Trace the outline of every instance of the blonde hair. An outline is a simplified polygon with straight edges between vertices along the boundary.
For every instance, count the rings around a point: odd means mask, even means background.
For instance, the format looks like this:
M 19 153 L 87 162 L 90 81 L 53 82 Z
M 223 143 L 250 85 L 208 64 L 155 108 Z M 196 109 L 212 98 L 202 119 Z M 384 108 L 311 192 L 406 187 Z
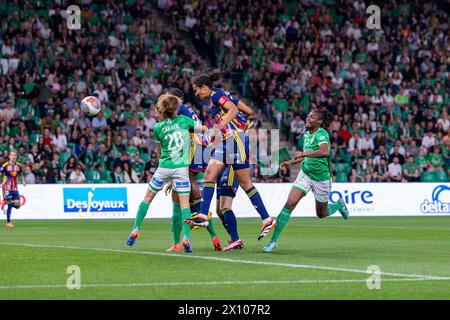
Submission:
M 182 102 L 182 100 L 178 97 L 174 95 L 167 93 L 166 94 L 162 94 L 158 99 L 156 106 L 157 109 L 164 119 L 168 119 L 166 118 L 172 119 L 176 116 L 178 109 L 179 106 Z

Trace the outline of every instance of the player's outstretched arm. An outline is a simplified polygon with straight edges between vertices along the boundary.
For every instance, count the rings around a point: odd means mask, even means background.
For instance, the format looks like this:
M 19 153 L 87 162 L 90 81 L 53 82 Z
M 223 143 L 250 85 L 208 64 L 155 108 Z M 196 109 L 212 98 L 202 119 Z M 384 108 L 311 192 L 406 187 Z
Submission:
M 320 149 L 315 151 L 306 151 L 302 152 L 302 156 L 305 157 L 318 158 L 322 157 L 326 157 L 329 155 L 328 148 L 328 143 L 324 142 L 319 145 Z

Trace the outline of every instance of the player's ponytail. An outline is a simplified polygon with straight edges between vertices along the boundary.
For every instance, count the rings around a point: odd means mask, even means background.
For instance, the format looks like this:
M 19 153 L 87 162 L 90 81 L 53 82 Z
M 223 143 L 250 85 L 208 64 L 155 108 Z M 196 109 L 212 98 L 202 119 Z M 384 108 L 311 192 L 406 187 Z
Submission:
M 229 72 L 233 69 L 236 63 L 235 61 L 234 63 L 233 63 L 229 65 L 223 65 L 211 71 L 206 74 L 202 74 L 198 76 L 193 79 L 192 84 L 198 86 L 206 86 L 210 88 L 212 88 L 214 82 L 215 82 L 221 79 L 223 75 L 224 75 Z
M 320 118 L 322 121 L 321 127 L 322 127 L 325 129 L 327 129 L 331 123 L 333 118 L 333 114 L 330 111 L 323 107 L 322 107 L 318 109 L 319 115 L 320 113 Z
M 159 113 L 161 113 L 162 117 L 165 119 L 172 119 L 176 116 L 178 109 L 179 106 L 182 102 L 182 100 L 178 97 L 174 95 L 167 93 L 162 95 L 158 98 L 158 99 L 156 107 Z

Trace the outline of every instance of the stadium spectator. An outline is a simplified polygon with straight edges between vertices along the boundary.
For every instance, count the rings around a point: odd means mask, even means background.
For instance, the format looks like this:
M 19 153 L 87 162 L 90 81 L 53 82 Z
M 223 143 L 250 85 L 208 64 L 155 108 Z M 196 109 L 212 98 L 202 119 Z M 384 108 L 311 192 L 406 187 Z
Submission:
M 401 182 L 402 180 L 402 166 L 399 162 L 399 158 L 396 156 L 394 156 L 392 163 L 391 162 L 388 166 L 388 177 L 390 182 Z
M 77 165 L 74 171 L 71 172 L 70 177 L 70 183 L 72 184 L 76 184 L 85 183 L 86 181 L 85 175 L 84 174 L 81 170 L 81 166 L 79 165 Z

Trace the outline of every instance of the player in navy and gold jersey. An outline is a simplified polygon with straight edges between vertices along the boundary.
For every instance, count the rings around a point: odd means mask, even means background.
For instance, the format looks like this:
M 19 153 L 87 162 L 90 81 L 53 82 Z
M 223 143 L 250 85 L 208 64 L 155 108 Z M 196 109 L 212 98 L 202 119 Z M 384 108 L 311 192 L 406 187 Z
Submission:
M 249 138 L 246 130 L 251 126 L 251 122 L 246 115 L 252 114 L 252 110 L 244 103 L 238 99 L 232 97 L 229 92 L 221 88 L 214 87 L 213 83 L 221 78 L 222 74 L 228 70 L 225 69 L 217 69 L 207 74 L 202 74 L 193 79 L 192 84 L 194 92 L 200 99 L 209 99 L 209 113 L 214 119 L 215 123 L 213 129 L 221 131 L 221 140 L 216 148 L 213 156 L 209 163 L 205 173 L 205 181 L 203 189 L 203 198 L 200 211 L 201 212 L 200 219 L 207 220 L 210 205 L 213 195 L 217 178 L 225 169 L 227 164 L 232 166 L 239 184 L 247 194 L 253 205 L 260 215 L 263 221 L 263 225 L 257 240 L 261 239 L 265 236 L 275 227 L 276 220 L 270 217 L 258 192 L 251 181 L 249 165 Z M 227 221 L 228 228 L 234 228 L 234 221 Z
M 6 226 L 11 228 L 14 227 L 11 221 L 11 214 L 12 208 L 19 209 L 21 204 L 20 199 L 20 195 L 18 189 L 18 177 L 21 177 L 24 186 L 26 185 L 24 178 L 22 174 L 22 165 L 16 162 L 17 157 L 17 153 L 14 151 L 12 151 L 9 156 L 9 161 L 5 162 L 0 168 L 0 175 L 3 175 L 2 184 L 2 197 L 3 195 L 2 208 L 8 207 L 4 210 L 6 211 L 7 221 Z

